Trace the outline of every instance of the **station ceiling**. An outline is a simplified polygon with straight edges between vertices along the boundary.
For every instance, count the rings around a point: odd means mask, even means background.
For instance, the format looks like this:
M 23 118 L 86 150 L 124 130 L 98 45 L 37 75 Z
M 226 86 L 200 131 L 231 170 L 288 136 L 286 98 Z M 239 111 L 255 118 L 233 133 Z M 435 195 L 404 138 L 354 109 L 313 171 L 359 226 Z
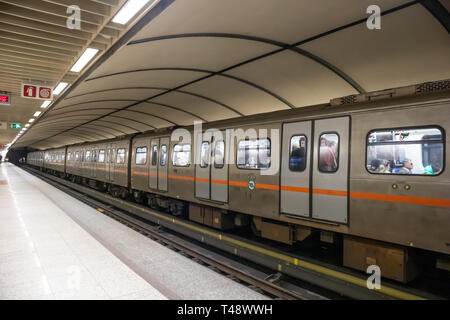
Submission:
M 213 1 L 209 0 L 160 0 L 132 27 L 62 94 L 53 102 L 51 106 L 13 146 L 29 146 L 42 149 L 80 142 L 100 140 L 133 133 L 180 125 L 192 125 L 195 120 L 207 122 L 328 102 L 332 98 L 354 94 L 450 78 L 449 1 L 355 0 L 329 0 L 315 1 L 286 0 L 278 1 L 246 0 Z M 381 29 L 369 30 L 366 24 L 368 6 L 375 4 L 381 8 Z
M 25 125 L 36 111 L 45 111 L 40 108 L 42 100 L 25 99 L 21 97 L 21 81 L 42 83 L 51 86 L 55 86 L 60 82 L 72 83 L 79 77 L 78 73 L 70 72 L 70 68 L 87 47 L 99 50 L 98 57 L 107 50 L 126 30 L 127 26 L 111 22 L 111 18 L 115 15 L 126 0 L 0 0 L 0 90 L 12 94 L 12 107 L 0 106 L 0 122 L 7 122 L 8 130 L 0 130 L 0 145 L 4 145 L 10 142 L 19 131 L 10 128 L 9 124 L 13 122 Z M 80 30 L 67 28 L 67 18 L 72 15 L 66 11 L 75 3 L 80 9 Z

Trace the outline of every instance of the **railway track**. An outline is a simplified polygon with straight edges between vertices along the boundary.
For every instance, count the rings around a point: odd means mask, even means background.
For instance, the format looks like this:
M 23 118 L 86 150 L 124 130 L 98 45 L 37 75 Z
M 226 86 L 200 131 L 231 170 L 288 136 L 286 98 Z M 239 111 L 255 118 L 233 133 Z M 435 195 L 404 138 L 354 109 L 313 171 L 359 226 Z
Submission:
M 243 239 L 238 237 L 221 233 L 216 230 L 198 225 L 149 208 L 119 199 L 85 186 L 79 185 L 29 167 L 24 169 L 61 190 L 141 233 L 191 258 L 272 298 L 280 299 L 299 300 L 324 299 L 340 297 L 355 299 L 438 299 L 439 297 L 391 283 L 382 286 L 382 290 L 369 290 L 366 286 L 366 279 L 360 275 L 347 271 L 342 268 L 321 263 L 286 254 Z M 309 290 L 293 283 L 289 279 L 309 284 L 320 290 Z

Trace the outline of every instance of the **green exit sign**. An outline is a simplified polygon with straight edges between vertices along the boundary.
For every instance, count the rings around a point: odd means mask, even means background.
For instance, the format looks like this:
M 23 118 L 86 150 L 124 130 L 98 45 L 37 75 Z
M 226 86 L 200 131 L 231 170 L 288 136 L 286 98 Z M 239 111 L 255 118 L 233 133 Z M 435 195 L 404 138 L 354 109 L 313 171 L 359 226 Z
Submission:
M 21 129 L 21 123 L 11 123 L 11 128 L 14 129 Z

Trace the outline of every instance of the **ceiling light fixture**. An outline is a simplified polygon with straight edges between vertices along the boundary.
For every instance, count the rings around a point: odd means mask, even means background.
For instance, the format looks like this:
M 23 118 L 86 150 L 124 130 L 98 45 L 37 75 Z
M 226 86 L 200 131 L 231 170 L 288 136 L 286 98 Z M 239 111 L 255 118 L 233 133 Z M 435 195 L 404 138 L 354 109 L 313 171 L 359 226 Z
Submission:
M 27 122 L 31 123 L 35 121 L 35 120 L 36 119 L 32 118 Z
M 60 82 L 54 90 L 53 93 L 54 95 L 58 95 L 59 94 L 67 87 L 68 83 L 64 82 Z
M 38 117 L 41 113 L 41 111 L 36 111 L 38 112 L 35 112 L 33 116 L 36 117 Z
M 121 24 L 125 24 L 140 10 L 150 1 L 148 0 L 128 0 L 128 1 L 119 11 L 114 17 L 111 22 L 113 22 Z
M 40 108 L 44 108 L 44 109 L 48 107 L 50 105 L 51 101 L 52 100 L 47 100 L 43 102 Z
M 75 72 L 80 72 L 99 51 L 98 49 L 88 48 L 85 51 L 73 66 L 70 71 Z

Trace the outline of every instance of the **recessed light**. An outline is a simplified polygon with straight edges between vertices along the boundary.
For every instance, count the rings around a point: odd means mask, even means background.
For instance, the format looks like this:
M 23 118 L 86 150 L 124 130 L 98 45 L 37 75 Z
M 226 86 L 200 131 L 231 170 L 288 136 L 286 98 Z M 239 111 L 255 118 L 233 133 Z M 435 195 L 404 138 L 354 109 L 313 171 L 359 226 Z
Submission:
M 43 102 L 41 106 L 41 108 L 45 108 L 44 109 L 48 107 L 50 105 L 51 101 L 52 100 L 47 100 Z
M 58 95 L 59 94 L 67 87 L 68 83 L 64 82 L 60 82 L 56 87 L 53 92 L 54 95 Z
M 148 0 L 128 0 L 128 1 L 119 11 L 114 17 L 111 22 L 113 22 L 121 24 L 125 24 L 140 10 L 150 1 Z
M 89 62 L 97 53 L 99 51 L 98 49 L 88 48 L 85 51 L 73 66 L 70 71 L 75 72 L 80 72 Z

